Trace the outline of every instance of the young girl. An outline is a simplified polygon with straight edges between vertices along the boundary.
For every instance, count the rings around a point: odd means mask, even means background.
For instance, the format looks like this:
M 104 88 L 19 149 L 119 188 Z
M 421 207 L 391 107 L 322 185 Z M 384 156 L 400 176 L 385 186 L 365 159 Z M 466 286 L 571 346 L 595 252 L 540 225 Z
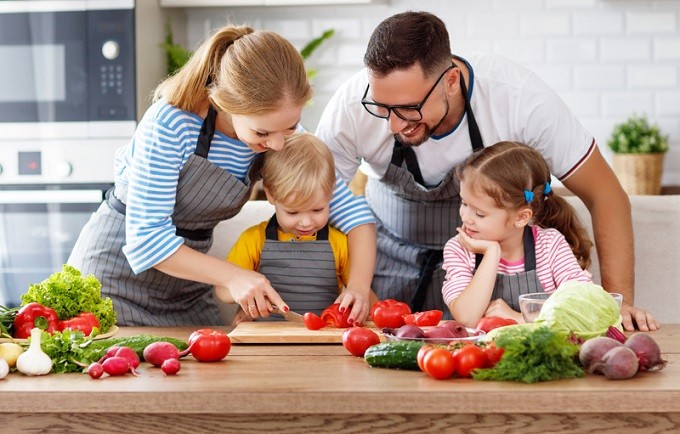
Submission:
M 261 174 L 266 198 L 275 206 L 275 214 L 271 219 L 249 228 L 240 236 L 228 255 L 228 261 L 248 270 L 258 271 L 264 275 L 291 309 L 300 313 L 310 311 L 319 314 L 327 307 L 335 302 L 342 302 L 341 292 L 347 287 L 350 266 L 347 237 L 335 227 L 329 225 L 329 206 L 336 181 L 334 161 L 331 152 L 323 142 L 312 134 L 293 134 L 286 138 L 284 147 L 281 151 L 266 154 Z M 229 304 L 234 302 L 229 289 L 217 286 L 216 296 Z M 233 323 L 258 318 L 257 312 L 247 313 L 239 310 Z M 370 305 L 377 300 L 372 292 Z
M 541 154 L 533 148 L 514 142 L 500 142 L 471 155 L 457 170 L 460 186 L 462 227 L 457 228 L 458 235 L 448 241 L 445 247 L 443 267 L 447 275 L 442 291 L 444 299 L 454 318 L 472 327 L 483 316 L 499 316 L 524 322 L 519 310 L 518 300 L 520 293 L 553 292 L 562 282 L 572 280 L 591 282 L 592 275 L 585 269 L 589 266 L 591 243 L 583 226 L 570 205 L 562 198 L 552 193 L 549 169 Z

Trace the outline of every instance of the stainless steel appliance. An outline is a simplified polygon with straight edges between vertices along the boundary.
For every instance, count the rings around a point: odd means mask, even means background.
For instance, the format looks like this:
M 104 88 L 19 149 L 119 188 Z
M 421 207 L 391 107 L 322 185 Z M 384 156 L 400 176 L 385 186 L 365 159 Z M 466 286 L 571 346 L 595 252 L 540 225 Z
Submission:
M 65 1 L 0 1 L 0 304 L 16 305 L 30 283 L 37 283 L 60 268 L 67 258 L 81 228 L 103 199 L 103 193 L 113 182 L 115 151 L 132 138 L 136 124 L 135 43 L 134 0 L 69 0 Z

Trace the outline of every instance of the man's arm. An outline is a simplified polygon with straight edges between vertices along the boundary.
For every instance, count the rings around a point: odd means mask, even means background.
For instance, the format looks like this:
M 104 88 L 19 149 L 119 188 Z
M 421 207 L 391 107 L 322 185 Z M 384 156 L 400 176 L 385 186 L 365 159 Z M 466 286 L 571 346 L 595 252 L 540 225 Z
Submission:
M 650 313 L 634 306 L 634 243 L 630 201 L 612 170 L 596 147 L 589 158 L 570 176 L 564 181 L 564 185 L 582 200 L 590 212 L 601 271 L 602 285 L 607 291 L 621 293 L 625 299 L 622 308 L 623 325 L 626 330 L 633 331 L 635 323 L 641 331 L 656 330 L 659 326 Z

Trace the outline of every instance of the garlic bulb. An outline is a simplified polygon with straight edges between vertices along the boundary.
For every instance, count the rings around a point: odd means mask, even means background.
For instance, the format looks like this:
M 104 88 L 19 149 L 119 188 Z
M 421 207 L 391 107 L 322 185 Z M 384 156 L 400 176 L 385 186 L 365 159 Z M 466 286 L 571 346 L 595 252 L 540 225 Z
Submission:
M 31 339 L 29 348 L 18 357 L 16 365 L 17 370 L 23 374 L 32 376 L 48 374 L 52 368 L 52 361 L 49 356 L 42 351 L 41 346 L 41 342 L 42 330 L 38 328 L 33 328 L 31 331 Z

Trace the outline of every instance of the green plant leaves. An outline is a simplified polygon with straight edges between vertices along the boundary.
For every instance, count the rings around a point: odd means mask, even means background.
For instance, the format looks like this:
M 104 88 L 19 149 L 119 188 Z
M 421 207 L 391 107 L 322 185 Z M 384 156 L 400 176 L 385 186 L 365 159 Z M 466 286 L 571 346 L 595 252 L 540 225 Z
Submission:
M 649 124 L 646 116 L 639 116 L 633 115 L 629 119 L 622 123 L 615 126 L 610 139 L 607 144 L 614 153 L 663 153 L 668 151 L 668 136 L 662 135 L 658 126 Z

